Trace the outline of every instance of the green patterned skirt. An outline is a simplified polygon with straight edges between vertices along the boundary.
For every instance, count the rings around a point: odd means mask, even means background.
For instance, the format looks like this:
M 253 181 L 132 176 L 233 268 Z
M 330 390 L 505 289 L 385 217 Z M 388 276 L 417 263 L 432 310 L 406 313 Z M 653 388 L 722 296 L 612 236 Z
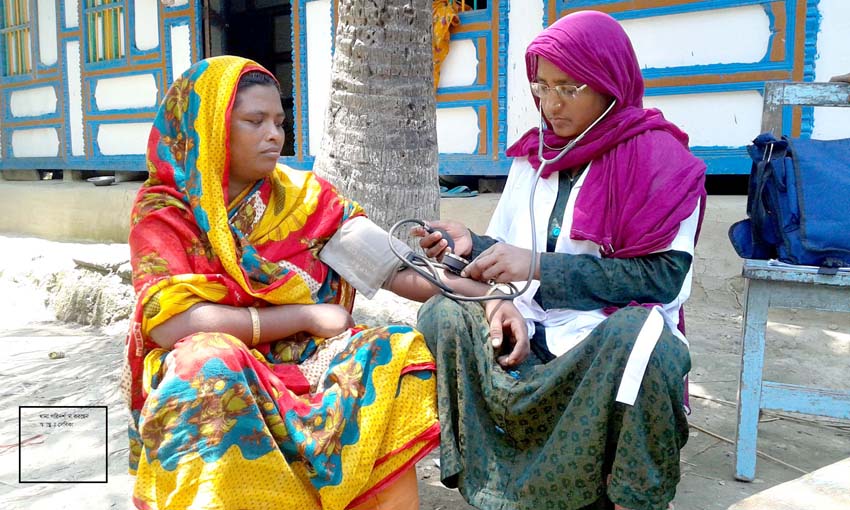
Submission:
M 470 504 L 485 510 L 613 509 L 613 502 L 631 509 L 664 509 L 673 498 L 680 477 L 679 452 L 688 439 L 688 426 L 683 406 L 684 376 L 691 368 L 688 347 L 665 328 L 651 355 L 634 406 L 615 401 L 623 371 L 636 338 L 649 312 L 640 306 L 621 309 L 602 322 L 584 341 L 567 353 L 545 364 L 534 356 L 508 373 L 495 362 L 483 308 L 477 303 L 459 303 L 440 296 L 422 305 L 417 323 L 437 361 L 439 413 L 441 425 L 441 479 L 447 487 L 457 487 Z

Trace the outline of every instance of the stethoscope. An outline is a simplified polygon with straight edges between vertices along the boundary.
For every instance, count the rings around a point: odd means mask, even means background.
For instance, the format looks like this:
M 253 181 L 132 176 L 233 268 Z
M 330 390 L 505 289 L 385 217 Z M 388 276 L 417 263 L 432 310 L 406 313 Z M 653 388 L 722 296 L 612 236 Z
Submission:
M 538 133 L 538 157 L 540 164 L 535 174 L 529 195 L 528 208 L 531 230 L 531 260 L 527 277 L 524 285 L 520 291 L 511 283 L 505 284 L 513 291 L 509 293 L 498 293 L 471 297 L 458 294 L 450 287 L 444 283 L 436 268 L 448 270 L 458 274 L 467 261 L 450 253 L 444 256 L 445 263 L 437 263 L 412 251 L 406 257 L 398 252 L 391 241 L 396 230 L 401 226 L 408 223 L 416 223 L 430 233 L 436 230 L 440 230 L 443 238 L 453 247 L 453 240 L 444 230 L 430 228 L 424 221 L 416 219 L 403 219 L 392 226 L 388 232 L 390 248 L 395 255 L 418 274 L 437 287 L 444 296 L 454 300 L 479 302 L 496 299 L 508 300 L 516 298 L 525 293 L 531 285 L 537 266 L 537 240 L 534 210 L 534 201 L 537 185 L 546 166 L 556 163 L 572 150 L 585 136 L 596 125 L 613 109 L 617 102 L 614 98 L 605 111 L 576 137 L 559 150 L 557 155 L 549 159 L 544 156 L 544 130 L 546 126 L 542 109 L 542 101 L 538 101 L 538 110 L 540 122 Z

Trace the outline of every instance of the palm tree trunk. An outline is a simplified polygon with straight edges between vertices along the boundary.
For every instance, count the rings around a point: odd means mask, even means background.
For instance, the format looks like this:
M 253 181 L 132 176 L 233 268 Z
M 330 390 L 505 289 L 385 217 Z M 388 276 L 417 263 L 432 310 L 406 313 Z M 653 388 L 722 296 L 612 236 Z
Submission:
M 430 0 L 339 0 L 332 73 L 332 83 L 322 144 L 313 167 L 315 172 L 335 185 L 343 195 L 358 201 L 377 224 L 387 228 L 401 218 L 437 219 L 439 214 L 438 155 L 435 120 L 436 114 L 433 84 L 432 19 Z

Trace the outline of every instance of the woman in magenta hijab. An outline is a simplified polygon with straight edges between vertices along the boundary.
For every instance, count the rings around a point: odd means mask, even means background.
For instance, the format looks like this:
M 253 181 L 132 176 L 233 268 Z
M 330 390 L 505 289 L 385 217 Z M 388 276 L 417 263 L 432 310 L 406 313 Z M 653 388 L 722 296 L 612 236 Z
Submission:
M 512 301 L 525 317 L 529 338 L 502 338 L 481 306 L 436 297 L 422 307 L 418 324 L 437 360 L 443 484 L 457 488 L 473 506 L 490 509 L 591 508 L 665 509 L 673 499 L 679 479 L 679 452 L 688 438 L 683 379 L 691 367 L 680 308 L 690 294 L 693 252 L 705 204 L 705 165 L 688 151 L 688 137 L 656 110 L 642 107 L 644 87 L 637 58 L 624 30 L 612 17 L 599 12 L 581 11 L 562 18 L 538 35 L 527 49 L 526 63 L 531 92 L 540 111 L 541 128 L 531 129 L 506 151 L 514 160 L 505 188 L 485 236 L 475 234 L 454 221 L 432 222 L 454 238 L 454 253 L 471 261 L 464 274 L 484 282 L 515 283 L 520 289 L 531 275 L 530 288 Z M 440 257 L 447 252 L 442 233 L 417 232 L 428 255 Z

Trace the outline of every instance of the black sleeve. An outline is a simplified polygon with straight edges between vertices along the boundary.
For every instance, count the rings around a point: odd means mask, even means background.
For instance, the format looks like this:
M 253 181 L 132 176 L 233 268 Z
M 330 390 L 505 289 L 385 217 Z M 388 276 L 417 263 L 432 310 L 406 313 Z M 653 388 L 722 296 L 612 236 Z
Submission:
M 488 236 L 480 236 L 469 230 L 472 240 L 472 250 L 468 257 L 468 260 L 473 260 L 477 257 L 484 251 L 499 241 Z
M 588 255 L 572 255 L 560 253 L 541 253 L 540 281 L 541 286 L 534 298 L 544 309 L 563 308 L 578 310 L 592 310 L 610 306 L 624 306 L 633 301 L 640 303 L 669 303 L 678 296 L 692 261 L 692 256 L 685 252 L 671 250 L 640 257 L 623 259 L 609 258 L 598 258 Z

